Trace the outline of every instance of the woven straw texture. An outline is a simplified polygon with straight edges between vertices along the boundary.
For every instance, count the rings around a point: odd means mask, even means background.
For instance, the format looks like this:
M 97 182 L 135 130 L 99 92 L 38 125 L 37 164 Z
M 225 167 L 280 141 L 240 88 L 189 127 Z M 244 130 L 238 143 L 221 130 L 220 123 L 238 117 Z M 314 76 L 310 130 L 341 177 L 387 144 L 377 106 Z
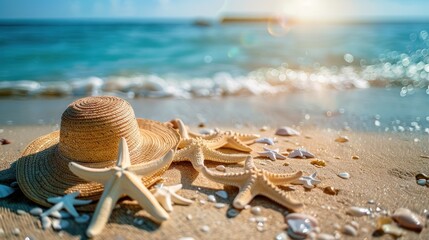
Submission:
M 68 163 L 73 161 L 85 166 L 101 168 L 114 166 L 117 159 L 119 139 L 124 136 L 128 142 L 132 164 L 138 164 L 160 158 L 171 149 L 176 149 L 181 138 L 176 131 L 158 122 L 141 119 L 135 119 L 134 113 L 128 102 L 116 97 L 88 97 L 76 101 L 69 105 L 62 116 L 60 131 L 53 132 L 37 139 L 28 145 L 17 163 L 17 180 L 22 191 L 31 200 L 43 206 L 52 205 L 45 200 L 49 197 L 59 196 L 76 191 L 81 191 L 80 198 L 85 199 L 98 200 L 104 188 L 101 184 L 84 181 L 73 174 L 68 168 Z M 168 166 L 153 175 L 142 180 L 147 187 L 154 184 L 166 170 Z

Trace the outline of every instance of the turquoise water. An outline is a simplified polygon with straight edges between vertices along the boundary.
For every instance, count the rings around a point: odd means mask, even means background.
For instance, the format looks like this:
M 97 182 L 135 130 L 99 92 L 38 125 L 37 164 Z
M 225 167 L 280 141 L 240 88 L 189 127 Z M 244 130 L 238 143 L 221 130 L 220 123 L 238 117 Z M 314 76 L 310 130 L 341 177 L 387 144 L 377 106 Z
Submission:
M 415 89 L 428 87 L 429 79 L 429 23 L 334 24 L 330 25 L 290 25 L 286 22 L 282 23 L 211 24 L 207 27 L 198 26 L 190 22 L 160 23 L 138 22 L 63 22 L 41 21 L 37 22 L 0 22 L 0 95 L 93 95 L 103 93 L 122 94 L 129 97 L 142 96 L 162 97 L 167 96 L 184 97 L 253 94 L 274 94 L 295 90 L 334 88 L 340 90 L 354 88 L 366 88 L 376 86 L 397 87 L 401 95 L 412 94 Z

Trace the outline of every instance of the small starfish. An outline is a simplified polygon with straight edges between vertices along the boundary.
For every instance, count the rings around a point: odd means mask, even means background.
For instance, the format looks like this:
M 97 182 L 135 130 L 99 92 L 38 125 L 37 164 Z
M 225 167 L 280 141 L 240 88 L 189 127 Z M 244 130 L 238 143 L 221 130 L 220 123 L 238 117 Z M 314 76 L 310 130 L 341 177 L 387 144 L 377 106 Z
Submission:
M 76 197 L 81 193 L 77 191 L 76 191 L 61 197 L 51 197 L 46 200 L 50 203 L 56 204 L 53 206 L 45 212 L 41 213 L 41 217 L 46 217 L 50 215 L 51 213 L 62 210 L 63 209 L 67 210 L 73 217 L 79 217 L 79 214 L 74 207 L 74 205 L 84 205 L 88 204 L 92 201 L 90 200 L 84 200 L 76 199 Z
M 322 182 L 320 180 L 316 179 L 317 172 L 316 172 L 311 175 L 307 176 L 302 176 L 297 180 L 293 182 L 293 184 L 304 185 L 305 188 L 309 189 L 313 188 L 318 184 Z
M 86 233 L 88 237 L 92 237 L 100 233 L 104 227 L 118 199 L 125 194 L 136 200 L 147 212 L 153 216 L 156 221 L 160 222 L 169 218 L 168 214 L 159 204 L 155 198 L 151 193 L 144 185 L 141 180 L 141 176 L 149 176 L 161 168 L 169 165 L 173 158 L 173 150 L 170 150 L 163 158 L 145 163 L 135 165 L 131 165 L 129 151 L 125 138 L 121 138 L 119 146 L 118 160 L 115 167 L 102 169 L 85 167 L 73 162 L 69 164 L 70 170 L 76 175 L 88 181 L 98 182 L 104 184 L 104 190 L 93 216 Z
M 255 143 L 265 143 L 269 145 L 274 145 L 274 144 L 276 140 L 275 138 L 271 138 L 263 137 L 264 138 L 259 138 L 255 140 Z
M 265 152 L 258 152 L 259 155 L 262 156 L 270 158 L 273 162 L 274 161 L 278 159 L 282 159 L 283 160 L 287 158 L 279 153 L 279 149 L 269 149 L 264 147 Z
M 275 174 L 262 169 L 258 169 L 254 164 L 251 156 L 246 159 L 244 171 L 237 173 L 221 173 L 213 172 L 205 167 L 202 168 L 202 172 L 205 177 L 213 181 L 227 185 L 232 185 L 239 188 L 239 192 L 233 202 L 233 206 L 238 209 L 243 209 L 256 195 L 263 195 L 280 204 L 292 210 L 295 210 L 303 206 L 302 203 L 289 199 L 287 194 L 275 185 L 282 185 L 293 182 L 303 175 L 302 174 L 301 170 L 293 174 Z
M 169 186 L 165 186 L 162 184 L 158 184 L 160 185 L 155 185 L 155 188 L 151 190 L 154 196 L 167 212 L 171 212 L 173 209 L 172 205 L 174 203 L 182 205 L 189 205 L 193 203 L 193 201 L 185 198 L 175 193 L 182 188 L 182 184 L 180 184 Z
M 227 154 L 214 150 L 220 148 L 227 142 L 224 136 L 217 137 L 212 139 L 204 139 L 199 137 L 195 138 L 190 138 L 186 127 L 181 120 L 175 120 L 178 126 L 179 131 L 182 139 L 179 145 L 180 150 L 176 152 L 173 162 L 190 161 L 195 169 L 199 172 L 204 163 L 205 159 L 217 162 L 228 163 L 235 163 L 240 162 L 245 160 L 249 156 L 246 154 Z M 250 148 L 242 143 L 238 144 L 244 146 L 247 148 Z M 240 147 L 235 148 L 240 150 Z
M 299 148 L 294 150 L 287 156 L 290 158 L 314 158 L 315 156 L 315 155 L 307 151 L 307 150 L 303 148 Z

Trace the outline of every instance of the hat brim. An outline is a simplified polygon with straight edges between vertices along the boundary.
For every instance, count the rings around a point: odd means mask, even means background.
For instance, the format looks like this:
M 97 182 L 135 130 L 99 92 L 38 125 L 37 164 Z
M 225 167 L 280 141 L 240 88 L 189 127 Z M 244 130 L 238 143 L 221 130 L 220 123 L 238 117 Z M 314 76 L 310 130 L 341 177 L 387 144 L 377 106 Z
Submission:
M 98 200 L 102 194 L 103 188 L 101 184 L 93 182 L 88 182 L 76 176 L 69 170 L 68 165 L 69 161 L 65 161 L 58 157 L 57 150 L 60 135 L 58 130 L 38 138 L 29 144 L 23 153 L 21 158 L 17 160 L 16 173 L 18 184 L 23 193 L 31 200 L 43 206 L 48 207 L 52 205 L 47 201 L 47 198 L 61 196 L 76 191 L 80 192 L 79 198 L 83 199 Z M 141 153 L 139 158 L 130 157 L 133 165 L 158 159 L 167 153 L 171 149 L 176 149 L 180 141 L 180 136 L 175 130 L 159 122 L 145 119 L 137 119 L 141 135 L 144 139 L 141 149 Z M 158 181 L 160 177 L 168 168 L 168 165 L 151 176 L 142 178 L 143 183 L 148 187 Z

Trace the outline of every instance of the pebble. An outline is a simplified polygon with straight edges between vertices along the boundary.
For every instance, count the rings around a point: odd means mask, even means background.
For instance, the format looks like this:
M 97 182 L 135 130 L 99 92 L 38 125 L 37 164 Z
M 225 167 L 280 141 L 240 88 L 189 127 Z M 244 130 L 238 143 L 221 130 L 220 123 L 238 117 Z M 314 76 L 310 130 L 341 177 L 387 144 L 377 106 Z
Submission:
M 88 214 L 83 214 L 79 216 L 74 218 L 75 222 L 80 223 L 85 223 L 89 221 L 90 217 Z
M 17 211 L 18 216 L 19 215 L 23 215 L 27 214 L 27 212 L 23 210 L 19 209 Z
M 374 204 L 375 202 L 375 200 L 371 199 L 370 201 L 369 199 L 367 203 L 370 204 Z
M 239 211 L 233 208 L 229 209 L 227 212 L 227 216 L 230 217 L 236 217 L 239 213 Z
M 186 217 L 187 220 L 192 220 L 193 218 L 194 217 L 190 214 L 189 213 Z
M 209 202 L 216 203 L 216 199 L 214 195 L 208 195 L 207 200 Z
M 39 216 L 43 213 L 43 209 L 38 207 L 34 207 L 36 208 L 32 208 L 30 211 L 30 214 L 35 216 Z
M 299 213 L 291 213 L 286 216 L 286 220 L 288 225 L 288 235 L 294 239 L 305 239 L 308 235 L 311 232 L 318 226 L 317 221 L 314 217 Z
M 349 215 L 357 217 L 366 216 L 364 215 L 369 215 L 370 213 L 369 209 L 365 208 L 357 207 L 350 207 L 347 211 L 346 213 Z
M 265 125 L 261 127 L 260 130 L 262 132 L 266 131 L 270 128 L 269 127 Z
M 418 185 L 425 186 L 426 184 L 426 180 L 424 179 L 418 179 L 417 182 Z
M 330 186 L 326 186 L 328 187 L 325 187 L 323 192 L 330 195 L 337 195 L 339 191 L 339 190 L 336 189 Z
M 315 159 L 317 160 L 312 160 L 311 163 L 313 165 L 320 168 L 323 167 L 327 166 L 326 165 L 326 162 L 323 160 Z
M 358 160 L 359 158 L 359 156 L 355 155 L 353 155 L 352 158 L 354 160 Z
M 227 171 L 226 170 L 226 167 L 223 165 L 217 165 L 215 169 L 218 171 L 223 172 Z
M 337 138 L 336 137 L 335 142 L 344 143 L 349 141 L 349 138 L 346 136 L 341 136 Z
M 261 208 L 257 206 L 251 208 L 251 212 L 253 215 L 257 215 L 257 216 L 261 214 Z
M 258 222 L 256 227 L 259 232 L 262 232 L 266 230 L 265 225 L 264 223 L 260 222 Z
M 359 223 L 355 221 L 351 221 L 350 224 L 352 226 L 356 229 L 359 229 Z
M 423 229 L 424 225 L 424 222 L 422 218 L 418 215 L 414 213 L 410 210 L 405 208 L 399 208 L 393 213 L 392 217 L 401 227 L 405 228 L 419 232 Z
M 342 232 L 345 234 L 351 236 L 357 236 L 358 234 L 357 229 L 354 227 L 348 224 L 347 224 L 343 227 Z
M 319 240 L 336 240 L 336 238 L 332 235 L 325 233 L 321 233 L 317 235 L 316 239 Z
M 205 205 L 206 203 L 206 201 L 201 199 L 200 201 L 199 199 L 199 201 L 201 205 Z
M 42 229 L 45 230 L 50 228 L 52 224 L 52 222 L 50 218 L 46 216 L 43 216 L 41 219 Z
M 215 194 L 220 197 L 224 199 L 228 199 L 228 193 L 226 191 L 220 190 L 222 191 L 217 191 Z
M 341 178 L 345 179 L 349 179 L 350 178 L 350 174 L 346 172 L 341 172 L 343 173 L 340 173 L 337 175 Z
M 0 140 L 1 145 L 6 145 L 12 143 L 8 140 L 3 138 L 1 139 Z
M 215 206 L 215 208 L 219 209 L 224 207 L 227 206 L 223 203 L 217 203 L 213 206 Z
M 210 227 L 206 225 L 205 225 L 201 227 L 200 230 L 205 233 L 206 233 L 210 231 Z
M 284 136 L 288 136 L 301 135 L 299 134 L 301 133 L 296 130 L 286 126 L 285 127 L 281 127 L 277 129 L 275 133 L 277 135 Z
M 20 235 L 20 233 L 21 233 L 19 228 L 15 228 L 12 230 L 12 234 L 16 236 Z

